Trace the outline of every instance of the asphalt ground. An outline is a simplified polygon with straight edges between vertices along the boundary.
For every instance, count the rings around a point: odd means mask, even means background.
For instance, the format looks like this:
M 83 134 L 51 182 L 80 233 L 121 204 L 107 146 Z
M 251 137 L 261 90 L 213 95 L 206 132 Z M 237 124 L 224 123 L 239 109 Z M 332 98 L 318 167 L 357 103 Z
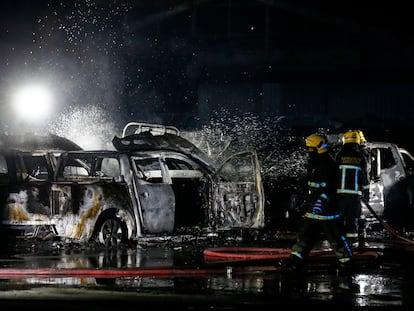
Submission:
M 66 245 L 57 241 L 39 242 L 22 242 L 3 248 L 0 260 L 0 307 L 5 308 L 56 310 L 67 310 L 80 307 L 90 310 L 100 310 L 111 305 L 121 308 L 163 308 L 167 307 L 182 310 L 274 310 L 278 308 L 306 306 L 321 309 L 367 309 L 390 308 L 404 309 L 414 306 L 414 245 L 393 237 L 371 237 L 367 239 L 368 245 L 363 251 L 377 253 L 379 257 L 362 259 L 354 267 L 352 272 L 345 277 L 339 275 L 334 260 L 316 256 L 300 273 L 284 269 L 283 260 L 275 258 L 246 258 L 242 260 L 233 258 L 221 258 L 213 260 L 204 256 L 206 249 L 223 250 L 250 248 L 272 249 L 289 247 L 293 242 L 293 235 L 280 234 L 276 237 L 264 240 L 248 241 L 240 238 L 220 240 L 161 241 L 111 251 L 99 249 L 93 246 Z M 128 271 L 134 273 L 124 274 L 103 275 L 101 271 Z M 21 272 L 16 275 L 5 275 L 6 270 Z M 75 275 L 76 271 L 84 273 Z

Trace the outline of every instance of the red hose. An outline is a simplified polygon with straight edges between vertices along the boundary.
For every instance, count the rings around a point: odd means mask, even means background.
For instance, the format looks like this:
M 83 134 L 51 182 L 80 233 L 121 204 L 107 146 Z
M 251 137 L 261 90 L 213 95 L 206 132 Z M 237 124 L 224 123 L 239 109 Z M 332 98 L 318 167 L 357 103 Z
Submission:
M 257 260 L 274 259 L 276 260 L 286 258 L 289 256 L 291 248 L 288 248 L 254 247 L 222 247 L 218 248 L 208 248 L 203 251 L 204 257 L 207 260 L 237 260 L 241 261 L 246 260 Z M 336 255 L 333 250 L 319 250 L 315 249 L 310 252 L 309 259 L 316 258 L 319 260 L 324 259 L 336 259 Z M 353 250 L 353 257 L 356 259 L 370 259 L 378 257 L 378 252 L 367 250 Z
M 204 249 L 203 253 L 206 260 L 222 260 L 216 265 L 209 264 L 201 267 L 197 266 L 193 267 L 189 266 L 179 267 L 178 266 L 168 267 L 117 268 L 105 269 L 73 269 L 43 268 L 36 269 L 14 268 L 0 268 L 0 279 L 8 278 L 39 277 L 37 278 L 64 277 L 84 277 L 106 278 L 129 277 L 174 277 L 179 276 L 184 277 L 208 275 L 227 275 L 228 271 L 228 267 L 231 267 L 231 273 L 240 273 L 272 271 L 284 270 L 284 267 L 273 261 L 266 265 L 258 260 L 279 259 L 286 258 L 290 252 L 290 248 L 249 247 L 222 247 Z M 330 250 L 312 250 L 308 258 L 327 259 L 335 259 L 335 253 Z M 378 257 L 378 253 L 374 251 L 355 250 L 354 254 L 354 258 L 359 259 L 374 259 Z M 252 264 L 252 260 L 260 263 L 260 265 Z
M 222 247 L 220 248 L 214 248 L 204 249 L 203 253 L 206 259 L 214 259 L 237 260 L 244 260 L 267 259 L 280 259 L 288 257 L 290 252 L 290 248 L 285 248 L 253 247 Z
M 10 278 L 35 277 L 39 278 L 62 277 L 84 277 L 106 278 L 129 277 L 169 277 L 180 276 L 185 277 L 221 274 L 226 275 L 227 271 L 227 266 L 219 268 L 215 267 L 200 268 L 196 267 L 183 268 L 173 267 L 129 268 L 97 269 L 62 269 L 50 268 L 30 269 L 8 268 L 0 268 L 0 278 Z M 282 270 L 283 267 L 272 265 L 267 265 L 265 266 L 242 266 L 232 267 L 232 273 L 266 271 L 271 271 Z
M 388 224 L 382 219 L 378 216 L 378 215 L 370 205 L 370 204 L 364 202 L 365 205 L 373 215 L 387 231 L 397 238 L 401 240 L 410 244 L 414 244 L 414 241 L 410 239 L 403 236 Z

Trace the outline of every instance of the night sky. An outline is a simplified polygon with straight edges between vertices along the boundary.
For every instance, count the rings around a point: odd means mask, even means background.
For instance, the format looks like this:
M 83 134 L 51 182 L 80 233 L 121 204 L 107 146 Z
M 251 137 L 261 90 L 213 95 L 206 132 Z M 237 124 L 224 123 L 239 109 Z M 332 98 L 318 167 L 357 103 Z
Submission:
M 119 131 L 124 121 L 140 121 L 176 123 L 186 126 L 189 119 L 204 123 L 224 109 L 236 114 L 249 113 L 260 115 L 317 116 L 335 119 L 362 120 L 361 126 L 369 126 L 371 120 L 379 120 L 383 129 L 384 123 L 412 124 L 414 98 L 413 21 L 408 4 L 402 1 L 382 4 L 375 1 L 273 1 L 125 1 L 107 0 L 88 1 L 17 0 L 2 2 L 0 25 L 0 52 L 2 127 L 5 131 L 14 131 L 28 125 L 33 129 L 53 131 L 71 137 L 77 137 L 86 131 L 94 134 Z M 34 82 L 45 84 L 52 90 L 54 101 L 50 116 L 39 125 L 17 122 L 10 106 L 10 96 L 20 85 Z

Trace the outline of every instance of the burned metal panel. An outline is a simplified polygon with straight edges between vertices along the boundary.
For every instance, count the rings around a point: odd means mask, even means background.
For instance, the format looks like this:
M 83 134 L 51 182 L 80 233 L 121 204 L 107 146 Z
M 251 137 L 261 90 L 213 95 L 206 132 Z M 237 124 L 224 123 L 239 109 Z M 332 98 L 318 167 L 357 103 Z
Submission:
M 79 240 L 87 240 L 90 236 L 99 213 L 103 208 L 104 200 L 102 192 L 102 188 L 95 185 L 77 185 L 65 186 L 54 185 L 53 189 L 59 198 L 60 205 L 59 210 L 59 214 L 55 216 L 56 226 L 57 231 L 60 236 L 70 239 Z
M 131 204 L 131 215 L 133 215 L 132 223 L 130 224 L 131 232 L 131 237 L 137 237 L 142 236 L 143 232 L 142 216 L 141 205 L 139 199 L 138 190 L 136 185 L 139 179 L 137 175 L 136 169 L 133 164 L 133 162 L 130 158 L 128 154 L 124 153 L 119 153 L 120 172 L 120 176 L 125 183 L 126 191 L 129 195 L 130 200 Z
M 153 184 L 148 183 L 144 184 L 139 184 L 139 192 L 141 207 L 143 218 L 143 231 L 146 233 L 172 233 L 175 227 L 175 198 L 173 190 L 170 184 L 157 183 Z
M 51 217 L 52 213 L 50 195 L 50 183 L 53 175 L 52 171 L 51 162 L 49 158 L 52 155 L 45 151 L 22 152 L 21 150 L 6 150 L 1 157 L 5 158 L 7 166 L 7 177 L 2 184 L 1 191 L 1 222 L 2 228 L 14 232 L 17 237 L 40 237 L 54 231 Z
M 262 218 L 257 215 L 261 214 L 259 199 L 256 193 L 256 187 L 254 183 L 247 183 L 249 182 L 241 183 L 232 182 L 224 183 L 223 182 L 218 184 L 217 192 L 215 192 L 216 206 L 213 223 L 219 228 L 224 229 L 238 228 L 242 227 L 249 228 L 263 228 Z
M 39 197 L 39 193 L 40 191 L 39 187 L 32 186 L 25 189 L 21 189 L 17 192 L 9 192 L 8 195 L 6 209 L 4 210 L 3 219 L 7 219 L 9 222 L 14 222 L 29 221 L 33 222 L 40 221 L 38 222 L 50 220 L 50 210 L 48 206 L 44 205 L 41 201 Z
M 131 156 L 131 161 L 135 175 L 135 193 L 137 194 L 139 202 L 139 211 L 141 218 L 142 233 L 170 233 L 174 230 L 175 224 L 175 198 L 171 184 L 171 180 L 166 172 L 160 157 L 159 153 L 153 154 L 149 153 L 147 154 L 135 155 Z
M 131 199 L 128 185 L 122 175 L 121 164 L 118 157 L 119 153 L 115 151 L 77 151 L 62 154 L 56 173 L 56 182 L 53 187 L 55 200 L 59 203 L 59 216 L 57 220 L 57 230 L 66 238 L 83 241 L 89 240 L 95 232 L 99 217 L 119 218 L 126 224 L 128 237 L 136 234 L 136 225 L 134 217 L 134 203 Z M 114 212 L 107 213 L 110 209 Z
M 374 174 L 371 174 L 370 195 L 370 206 L 377 215 L 386 219 L 395 225 L 399 225 L 404 217 L 406 210 L 409 205 L 409 195 L 407 173 L 408 172 L 401 154 L 398 147 L 394 144 L 385 142 L 369 142 L 368 147 L 370 148 L 371 162 L 372 165 L 371 170 Z M 372 216 L 366 207 L 363 207 L 363 213 L 368 216 Z
M 52 210 L 56 213 L 52 213 L 50 207 L 43 204 L 41 200 L 50 198 L 49 193 L 46 197 L 38 196 L 42 188 L 33 186 L 27 189 L 23 189 L 18 192 L 9 192 L 6 208 L 2 210 L 2 224 L 7 225 L 12 229 L 15 227 L 27 226 L 27 230 L 23 230 L 26 237 L 35 238 L 42 238 L 42 236 L 34 236 L 35 227 L 41 227 L 50 226 L 50 231 L 63 238 L 81 241 L 88 241 L 91 237 L 94 231 L 96 221 L 103 211 L 110 209 L 119 209 L 121 206 L 125 208 L 121 216 L 125 222 L 131 224 L 130 212 L 128 209 L 129 204 L 129 199 L 124 187 L 113 185 L 106 185 L 103 187 L 97 184 L 82 185 L 54 184 L 52 188 L 53 197 L 58 198 L 55 202 L 59 205 Z
M 385 204 L 384 199 L 384 186 L 381 180 L 371 180 L 370 185 L 370 195 L 369 204 L 371 208 L 378 216 L 382 216 L 384 209 Z M 374 215 L 372 215 L 370 210 L 364 205 L 363 204 L 362 211 L 362 215 L 363 215 L 367 218 L 374 218 Z
M 40 185 L 32 184 L 28 184 L 18 187 L 2 187 L 1 225 L 3 230 L 8 231 L 8 234 L 12 234 L 16 237 L 25 238 L 44 238 L 50 233 L 55 233 L 54 227 L 51 218 L 51 210 L 48 202 L 49 198 L 48 183 Z
M 381 155 L 380 148 L 375 148 L 372 144 L 369 149 L 370 161 L 370 186 L 370 194 L 369 203 L 370 207 L 378 216 L 382 216 L 384 211 L 384 185 L 381 176 Z M 363 203 L 362 208 L 362 215 L 367 219 L 375 219 L 370 210 Z
M 81 241 L 87 241 L 91 238 L 94 231 L 97 220 L 104 211 L 111 209 L 118 210 L 124 208 L 124 212 L 119 214 L 126 223 L 131 224 L 130 209 L 130 204 L 128 195 L 125 186 L 112 183 L 92 183 L 90 184 L 53 184 L 53 191 L 59 199 L 59 213 L 53 217 L 54 224 L 59 235 L 66 238 Z
M 260 170 L 255 152 L 241 152 L 232 156 L 226 161 L 218 172 L 217 179 L 217 183 L 214 188 L 214 203 L 212 216 L 216 219 L 211 219 L 211 221 L 216 227 L 224 229 L 239 228 L 264 228 L 264 194 L 261 179 Z

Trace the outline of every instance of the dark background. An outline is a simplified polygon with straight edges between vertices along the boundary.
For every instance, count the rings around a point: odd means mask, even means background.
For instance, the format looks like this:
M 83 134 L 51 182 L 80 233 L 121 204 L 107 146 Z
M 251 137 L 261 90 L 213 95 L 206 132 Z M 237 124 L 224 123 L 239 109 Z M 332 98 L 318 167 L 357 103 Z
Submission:
M 131 1 L 102 0 L 90 1 L 16 0 L 2 2 L 0 12 L 0 100 L 4 126 L 13 130 L 13 118 L 8 107 L 8 92 L 17 84 L 32 80 L 44 81 L 54 88 L 57 108 L 48 125 L 60 134 L 72 137 L 76 122 L 97 126 L 102 123 L 121 124 L 128 121 L 160 122 L 186 128 L 198 128 L 216 118 L 249 114 L 262 118 L 285 115 L 291 126 L 296 127 L 305 133 L 321 127 L 338 130 L 354 127 L 361 128 L 370 140 L 393 140 L 414 152 L 411 140 L 414 95 L 413 26 L 412 12 L 407 1 L 380 2 L 376 1 L 241 1 L 231 0 L 209 1 Z

